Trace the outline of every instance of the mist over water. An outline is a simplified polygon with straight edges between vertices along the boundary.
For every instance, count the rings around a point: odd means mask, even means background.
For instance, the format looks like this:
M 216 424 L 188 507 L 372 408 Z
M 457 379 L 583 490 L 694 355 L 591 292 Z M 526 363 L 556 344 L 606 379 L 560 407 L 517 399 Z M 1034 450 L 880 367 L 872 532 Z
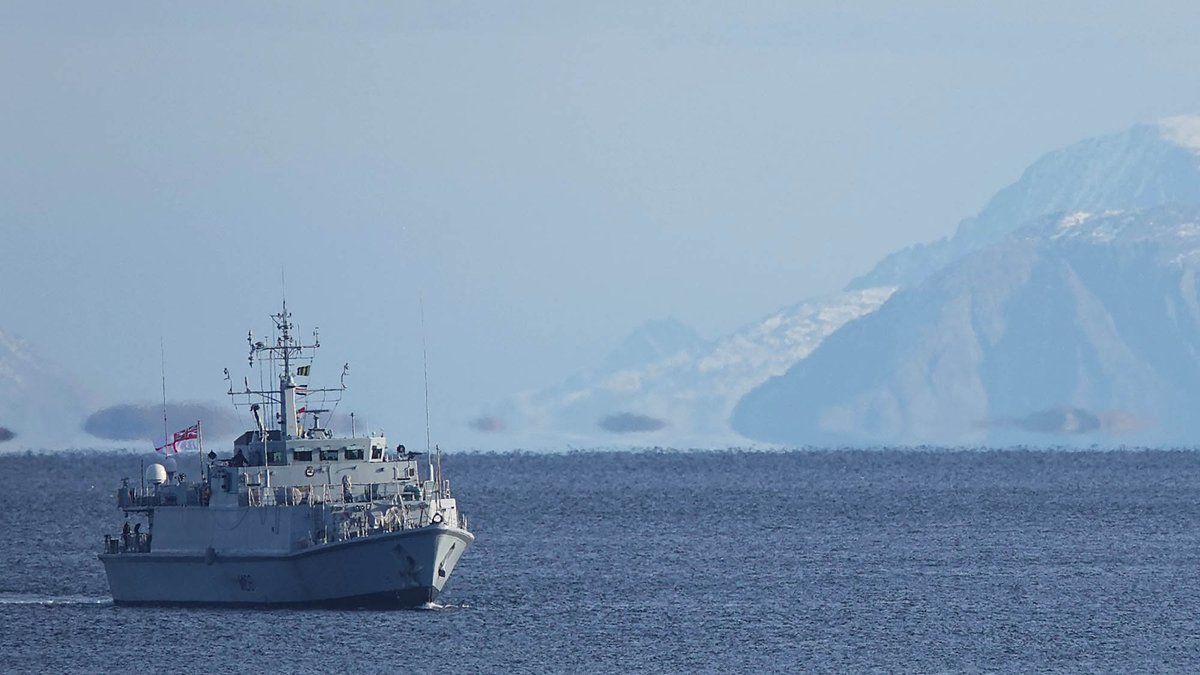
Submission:
M 171 669 L 348 671 L 404 668 L 419 672 L 561 672 L 868 671 L 1191 670 L 1200 658 L 1200 584 L 1194 571 L 1200 566 L 1200 454 L 1165 450 L 1090 452 L 954 450 L 809 451 L 776 453 L 686 452 L 446 455 L 443 466 L 478 537 L 436 607 L 423 611 L 229 610 L 133 609 L 112 607 L 97 552 L 104 534 L 120 530 L 112 492 L 123 475 L 137 479 L 141 454 L 0 454 L 0 488 L 11 515 L 0 555 L 0 644 L 7 672 L 112 671 L 148 663 Z

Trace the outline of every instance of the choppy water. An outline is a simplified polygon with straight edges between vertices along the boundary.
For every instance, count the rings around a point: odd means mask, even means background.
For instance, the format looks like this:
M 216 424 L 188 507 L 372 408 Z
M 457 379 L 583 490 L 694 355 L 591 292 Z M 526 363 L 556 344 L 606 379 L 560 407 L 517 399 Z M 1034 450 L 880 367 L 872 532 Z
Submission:
M 1197 671 L 1200 663 L 1200 454 L 1192 452 L 843 451 L 780 453 L 585 453 L 565 455 L 449 455 L 443 464 L 479 538 L 457 569 L 440 608 L 420 611 L 192 610 L 113 607 L 96 553 L 104 532 L 116 530 L 112 491 L 122 475 L 137 477 L 138 457 L 121 454 L 0 455 L 0 670 L 60 672 L 209 670 L 487 672 L 921 671 Z

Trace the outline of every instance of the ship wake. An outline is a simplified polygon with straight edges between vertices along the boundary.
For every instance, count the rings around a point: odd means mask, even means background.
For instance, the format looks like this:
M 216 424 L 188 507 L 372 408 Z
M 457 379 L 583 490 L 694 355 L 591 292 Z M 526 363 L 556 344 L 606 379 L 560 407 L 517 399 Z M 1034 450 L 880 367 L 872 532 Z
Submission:
M 0 606 L 7 605 L 63 606 L 109 606 L 113 605 L 112 599 L 107 597 L 101 597 L 74 595 L 53 596 L 0 593 Z

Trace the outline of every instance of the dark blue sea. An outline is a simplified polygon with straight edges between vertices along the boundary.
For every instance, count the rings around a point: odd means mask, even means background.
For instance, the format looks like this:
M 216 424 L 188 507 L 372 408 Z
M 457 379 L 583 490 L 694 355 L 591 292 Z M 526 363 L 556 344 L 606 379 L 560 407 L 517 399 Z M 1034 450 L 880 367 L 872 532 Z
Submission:
M 104 535 L 120 524 L 112 493 L 122 476 L 137 478 L 140 455 L 81 453 L 0 455 L 0 671 L 7 672 L 762 672 L 865 672 L 1200 671 L 1200 453 L 1190 451 L 844 450 L 770 453 L 718 452 L 583 452 L 565 455 L 454 454 L 443 465 L 478 537 L 435 609 L 389 611 L 114 608 L 97 555 Z

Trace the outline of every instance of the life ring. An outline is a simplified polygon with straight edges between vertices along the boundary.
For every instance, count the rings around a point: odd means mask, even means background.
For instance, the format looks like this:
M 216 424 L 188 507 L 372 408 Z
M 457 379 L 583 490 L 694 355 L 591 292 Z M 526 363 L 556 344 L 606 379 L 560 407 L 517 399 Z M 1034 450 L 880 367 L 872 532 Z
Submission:
M 431 518 L 431 522 L 434 524 L 439 524 L 443 522 L 443 517 L 441 513 L 435 513 Z
M 315 470 L 313 466 L 309 466 L 305 468 L 305 476 L 311 478 L 315 475 Z

